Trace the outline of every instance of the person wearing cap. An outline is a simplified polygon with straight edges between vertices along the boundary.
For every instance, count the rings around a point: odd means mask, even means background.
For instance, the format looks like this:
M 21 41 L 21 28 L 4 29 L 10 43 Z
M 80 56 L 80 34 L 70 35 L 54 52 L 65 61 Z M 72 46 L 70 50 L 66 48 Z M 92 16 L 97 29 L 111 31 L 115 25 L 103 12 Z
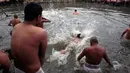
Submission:
M 123 35 L 125 39 L 130 40 L 130 24 L 129 24 L 129 28 L 126 29 L 122 34 L 121 36 L 121 38 L 123 38 Z M 126 34 L 126 35 L 125 34 Z M 125 35 L 125 36 L 124 35 Z
M 86 72 L 93 73 L 101 73 L 102 72 L 99 66 L 100 62 L 101 63 L 103 57 L 105 59 L 108 64 L 112 67 L 113 67 L 113 65 L 110 61 L 110 60 L 107 55 L 105 48 L 104 48 L 98 44 L 98 41 L 96 37 L 91 37 L 90 40 L 90 47 L 84 49 L 78 57 L 77 59 L 80 64 L 80 60 L 85 56 L 86 60 L 85 58 L 86 63 L 83 65 L 83 67 Z
M 40 24 L 41 24 L 42 16 L 42 10 L 43 10 L 41 6 L 41 5 L 38 4 L 33 2 L 31 2 L 27 4 L 24 9 L 24 19 L 23 23 L 20 23 L 16 25 L 15 26 L 12 33 L 11 40 L 11 53 L 14 60 L 14 63 L 15 73 L 44 73 L 43 69 L 42 68 L 42 67 L 44 63 L 46 50 L 47 46 L 47 42 L 48 38 L 46 30 L 42 28 L 40 28 L 35 25 Z

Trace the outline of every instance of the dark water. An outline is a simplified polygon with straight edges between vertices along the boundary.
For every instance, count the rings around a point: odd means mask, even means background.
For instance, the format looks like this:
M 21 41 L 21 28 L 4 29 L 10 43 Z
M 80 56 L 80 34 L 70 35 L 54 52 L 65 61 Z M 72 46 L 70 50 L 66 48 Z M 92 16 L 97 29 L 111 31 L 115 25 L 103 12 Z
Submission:
M 47 30 L 49 38 L 48 47 L 46 55 L 46 60 L 51 54 L 52 47 L 53 48 L 57 49 L 57 50 L 65 48 L 66 45 L 64 44 L 66 37 L 70 37 L 70 33 L 73 29 L 77 29 L 81 31 L 85 30 L 88 35 L 87 37 L 93 36 L 97 36 L 101 45 L 102 45 L 106 48 L 109 58 L 110 56 L 111 61 L 117 61 L 121 64 L 123 64 L 123 68 L 120 69 L 115 71 L 107 67 L 107 63 L 103 60 L 101 64 L 101 68 L 103 69 L 103 73 L 130 73 L 130 54 L 130 48 L 121 46 L 120 43 L 120 37 L 122 33 L 128 26 L 129 23 L 130 25 L 130 8 L 124 7 L 116 7 L 100 4 L 79 3 L 71 4 L 72 3 L 64 4 L 55 4 L 57 3 L 52 4 L 48 3 L 49 4 L 40 4 L 44 7 L 43 16 L 51 20 L 53 22 L 49 23 L 45 23 L 44 25 L 46 30 Z M 11 6 L 13 7 L 4 8 L 4 9 L 9 16 L 10 17 L 6 17 L 1 11 L 0 20 L 0 48 L 4 50 L 6 49 L 10 49 L 10 38 L 9 31 L 13 28 L 8 26 L 9 20 L 12 18 L 13 14 L 18 14 L 22 21 L 23 19 L 23 13 L 22 11 L 24 6 L 19 6 L 19 8 L 15 6 Z M 57 61 L 51 62 L 51 63 L 46 61 L 44 66 L 43 67 L 45 73 L 75 73 L 74 68 L 76 66 L 75 63 L 75 55 L 72 51 L 72 54 L 68 57 L 68 61 L 67 64 L 60 66 L 57 65 Z M 77 9 L 79 13 L 79 15 L 77 16 L 72 15 L 74 9 Z M 77 72 L 80 73 L 82 72 Z

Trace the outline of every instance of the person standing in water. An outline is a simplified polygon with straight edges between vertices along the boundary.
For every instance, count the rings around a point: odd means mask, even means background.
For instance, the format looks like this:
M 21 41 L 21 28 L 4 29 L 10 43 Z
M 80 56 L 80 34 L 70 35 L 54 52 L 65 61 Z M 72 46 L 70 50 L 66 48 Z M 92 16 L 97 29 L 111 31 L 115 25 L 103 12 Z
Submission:
M 73 15 L 78 15 L 79 14 L 76 9 L 75 9 L 73 13 Z
M 16 14 L 15 16 L 14 14 L 14 19 L 13 19 L 9 22 L 8 26 L 13 26 L 13 27 L 18 24 L 22 22 L 21 21 Z M 10 35 L 12 35 L 12 29 L 10 32 Z
M 38 4 L 33 2 L 31 2 L 27 4 L 24 9 L 24 14 L 25 14 L 24 18 L 24 22 L 22 23 L 17 24 L 14 28 L 12 33 L 11 40 L 11 52 L 14 60 L 15 72 L 16 73 L 44 73 L 43 68 L 42 70 L 43 63 L 44 65 L 45 54 L 47 46 L 47 41 L 48 39 L 46 30 L 42 28 L 40 28 L 35 25 L 43 23 L 41 22 L 42 18 L 42 10 L 43 10 L 41 6 L 41 5 Z
M 130 40 L 130 24 L 129 24 L 129 28 L 126 29 L 122 34 L 121 36 L 122 39 L 124 35 L 126 36 L 124 38 L 128 40 Z M 126 35 L 125 35 L 126 34 Z
M 101 47 L 103 46 L 98 45 L 98 41 L 96 37 L 91 37 L 90 41 L 90 45 L 92 46 L 89 47 L 84 49 L 80 55 L 79 55 L 77 59 L 80 64 L 81 57 L 82 58 L 85 56 L 86 57 L 85 62 L 86 60 L 86 64 L 83 65 L 84 70 L 87 72 L 93 73 L 97 73 L 100 72 L 98 73 L 102 72 L 99 66 L 100 62 L 101 63 L 103 57 L 105 59 L 108 64 L 112 67 L 113 67 L 113 65 L 110 61 L 110 60 L 107 55 L 105 48 Z
M 11 20 L 8 25 L 11 26 L 13 26 L 13 27 L 19 23 L 21 23 L 21 21 L 16 14 L 15 16 L 14 14 L 14 19 Z M 11 25 L 11 24 L 12 24 L 13 25 Z

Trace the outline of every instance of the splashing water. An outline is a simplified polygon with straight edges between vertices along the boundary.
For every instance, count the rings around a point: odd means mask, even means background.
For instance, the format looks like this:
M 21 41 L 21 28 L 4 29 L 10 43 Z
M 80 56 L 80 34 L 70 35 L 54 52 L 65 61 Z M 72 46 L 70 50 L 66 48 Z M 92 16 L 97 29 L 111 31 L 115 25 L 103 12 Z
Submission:
M 90 7 L 89 9 L 86 5 L 84 9 L 81 5 L 81 7 L 68 7 L 57 9 L 50 9 L 52 8 L 56 8 L 51 5 L 49 9 L 43 11 L 42 13 L 44 17 L 52 21 L 50 22 L 52 23 L 44 23 L 45 29 L 47 30 L 48 36 L 48 42 L 49 47 L 47 50 L 47 55 L 45 56 L 49 56 L 52 55 L 52 57 L 59 55 L 57 56 L 59 57 L 53 60 L 57 60 L 59 66 L 58 68 L 56 63 L 56 65 L 52 64 L 54 62 L 50 60 L 51 64 L 48 64 L 48 62 L 45 62 L 44 69 L 46 73 L 53 73 L 51 72 L 58 73 L 67 73 L 73 73 L 73 67 L 75 67 L 75 63 L 74 63 L 79 53 L 87 46 L 89 46 L 89 41 L 88 39 L 92 36 L 97 36 L 99 39 L 99 43 L 106 48 L 108 54 L 111 60 L 115 61 L 115 60 L 119 62 L 120 63 L 115 65 L 115 72 L 111 72 L 106 66 L 106 70 L 104 66 L 106 63 L 101 64 L 101 66 L 103 66 L 105 72 L 103 73 L 130 73 L 130 66 L 129 60 L 130 62 L 130 57 L 129 52 L 130 50 L 125 48 L 120 45 L 120 41 L 119 37 L 123 31 L 127 26 L 130 22 L 130 15 L 114 9 L 115 10 L 108 9 L 103 7 L 103 8 L 96 8 Z M 67 42 L 67 43 L 71 43 L 70 42 L 71 39 L 67 39 L 71 37 L 71 32 L 74 30 L 72 29 L 77 29 L 74 31 L 79 31 L 82 33 L 83 39 L 79 41 L 77 45 L 75 46 L 72 43 L 67 45 L 76 47 L 74 50 L 75 55 L 69 56 L 73 53 L 69 53 L 69 55 L 64 55 L 62 56 L 57 48 L 53 47 L 56 45 L 55 44 L 59 47 L 63 45 Z M 1 25 L 1 36 L 5 38 L 0 39 L 1 42 L 0 45 L 1 48 L 5 49 L 5 47 L 10 48 L 10 45 L 8 40 L 10 39 L 9 33 L 4 33 L 8 31 L 3 28 L 11 29 L 7 25 L 11 18 L 12 17 L 3 19 L 0 21 Z M 73 13 L 74 9 L 77 9 L 79 13 L 80 14 L 75 16 L 71 13 Z M 8 13 L 11 17 L 14 13 L 14 11 L 8 11 L 10 12 L 5 12 Z M 124 65 L 128 68 L 123 69 L 119 66 L 123 66 Z M 55 52 L 54 50 L 53 53 L 51 53 L 53 48 L 54 48 Z M 45 70 L 47 69 L 45 68 L 49 69 L 49 72 Z M 0 16 L 3 18 L 4 16 L 5 15 Z M 67 48 L 68 47 L 64 47 L 63 49 Z M 19 17 L 22 19 L 23 19 L 23 17 Z M 62 43 L 60 42 L 64 42 L 64 43 L 60 44 Z M 62 67 L 59 65 L 63 65 Z M 14 10 L 16 10 L 15 7 Z M 121 62 L 121 65 L 118 65 L 120 64 Z M 50 65 L 50 67 L 47 66 Z M 61 7 L 63 6 L 62 4 Z M 19 11 L 15 12 L 16 13 Z M 7 38 L 6 36 L 7 34 Z M 50 46 L 51 44 L 51 48 Z M 73 58 L 74 56 L 74 60 Z
M 86 30 L 88 31 L 85 30 L 81 33 L 81 32 L 77 30 L 73 30 L 71 34 L 72 34 L 72 36 L 79 34 L 80 34 L 83 36 L 84 34 L 84 38 L 79 41 L 77 42 L 79 43 L 73 42 L 75 41 L 70 41 L 70 42 L 65 49 L 66 50 L 68 50 L 67 53 L 63 54 L 59 51 L 56 51 L 53 47 L 52 51 L 52 55 L 49 56 L 51 57 L 47 60 L 50 62 L 57 60 L 58 61 L 58 65 L 63 65 L 67 63 L 67 58 L 69 55 L 71 51 L 75 51 L 76 57 L 77 60 L 77 57 L 79 54 L 84 48 L 83 48 L 86 44 L 86 42 L 90 36 L 90 34 L 94 31 L 92 30 Z
M 112 62 L 114 66 L 114 70 L 118 70 L 121 69 L 122 65 L 117 61 L 112 61 Z
M 50 55 L 50 57 L 47 61 L 51 62 L 57 60 L 58 61 L 58 65 L 63 65 L 67 63 L 67 58 L 69 54 L 68 52 L 64 54 L 60 54 L 62 53 L 60 51 L 56 51 L 53 47 L 52 51 L 52 55 Z

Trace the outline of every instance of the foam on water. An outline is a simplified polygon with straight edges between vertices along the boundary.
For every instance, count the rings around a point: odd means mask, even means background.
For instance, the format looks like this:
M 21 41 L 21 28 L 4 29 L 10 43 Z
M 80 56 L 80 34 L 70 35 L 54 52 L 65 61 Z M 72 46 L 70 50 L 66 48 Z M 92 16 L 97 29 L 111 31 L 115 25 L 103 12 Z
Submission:
M 122 64 L 121 64 L 117 61 L 112 61 L 114 68 L 114 70 L 118 70 L 122 68 L 123 67 Z
M 74 34 L 75 35 L 76 35 L 80 33 L 83 34 L 81 35 L 85 37 L 82 39 L 77 43 L 73 41 L 70 41 L 68 45 L 65 49 L 66 50 L 68 50 L 67 53 L 63 54 L 59 51 L 58 51 L 53 48 L 52 53 L 53 54 L 49 56 L 51 57 L 47 60 L 50 62 L 57 60 L 58 64 L 59 65 L 63 65 L 67 63 L 67 58 L 72 50 L 73 51 L 74 51 L 76 55 L 76 58 L 74 59 L 77 59 L 77 57 L 81 51 L 86 47 L 83 46 L 85 46 L 87 42 L 86 42 L 90 36 L 90 34 L 94 31 L 92 30 L 86 30 L 82 31 L 82 33 L 78 30 L 73 30 L 71 34 L 72 34 L 72 38 Z
M 52 51 L 52 55 L 50 55 L 49 59 L 47 61 L 51 62 L 57 60 L 58 64 L 59 65 L 63 65 L 67 63 L 67 58 L 69 54 L 68 52 L 64 54 L 61 54 L 61 52 L 56 50 L 53 48 Z

